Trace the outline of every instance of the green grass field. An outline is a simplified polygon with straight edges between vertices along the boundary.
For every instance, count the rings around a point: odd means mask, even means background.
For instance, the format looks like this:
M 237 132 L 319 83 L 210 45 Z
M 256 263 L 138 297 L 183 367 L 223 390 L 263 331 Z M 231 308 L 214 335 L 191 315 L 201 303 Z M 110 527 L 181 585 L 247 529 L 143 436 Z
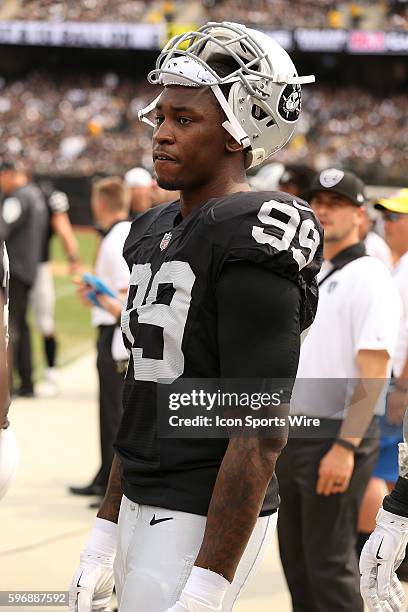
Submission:
M 68 267 L 64 265 L 65 259 L 60 241 L 54 237 L 51 244 L 52 261 L 62 263 L 54 277 L 56 293 L 56 331 L 58 346 L 57 366 L 62 366 L 80 356 L 94 345 L 95 332 L 90 323 L 90 311 L 81 304 L 75 294 L 75 286 L 71 278 L 68 274 Z M 88 268 L 93 266 L 97 244 L 97 238 L 95 233 L 91 231 L 77 231 L 76 234 L 79 244 L 81 260 Z M 35 381 L 41 378 L 45 365 L 42 341 L 33 323 L 32 325 L 32 342 L 34 375 Z

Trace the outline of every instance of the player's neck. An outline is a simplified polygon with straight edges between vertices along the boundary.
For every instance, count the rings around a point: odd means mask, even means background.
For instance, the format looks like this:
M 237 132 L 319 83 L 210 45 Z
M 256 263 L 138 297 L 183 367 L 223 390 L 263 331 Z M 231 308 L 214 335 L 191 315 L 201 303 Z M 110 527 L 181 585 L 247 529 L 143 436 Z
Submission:
M 220 198 L 240 192 L 250 191 L 251 189 L 248 183 L 245 175 L 241 176 L 236 180 L 227 174 L 221 174 L 207 185 L 191 190 L 184 190 L 180 193 L 181 213 L 184 218 L 194 210 L 204 205 L 210 198 Z

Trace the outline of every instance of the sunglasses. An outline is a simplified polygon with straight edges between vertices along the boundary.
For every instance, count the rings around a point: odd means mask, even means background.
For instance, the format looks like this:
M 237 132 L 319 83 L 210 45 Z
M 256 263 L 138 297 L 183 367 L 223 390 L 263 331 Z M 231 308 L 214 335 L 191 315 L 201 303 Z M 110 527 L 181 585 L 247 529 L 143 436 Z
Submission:
M 401 218 L 405 216 L 403 213 L 400 213 L 388 211 L 382 211 L 382 216 L 384 221 L 392 222 L 396 222 L 397 221 Z

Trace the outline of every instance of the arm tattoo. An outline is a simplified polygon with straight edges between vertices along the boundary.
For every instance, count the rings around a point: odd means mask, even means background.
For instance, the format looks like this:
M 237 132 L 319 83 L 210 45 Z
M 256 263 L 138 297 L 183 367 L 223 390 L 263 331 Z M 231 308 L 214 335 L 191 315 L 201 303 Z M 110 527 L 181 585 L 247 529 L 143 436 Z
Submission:
M 107 490 L 101 506 L 96 517 L 108 520 L 117 524 L 121 501 L 123 493 L 122 480 L 122 466 L 119 458 L 115 455 L 112 463 Z
M 268 485 L 273 475 L 279 450 L 270 449 L 267 453 L 262 447 L 264 441 L 254 438 L 244 438 L 238 437 L 230 440 L 228 448 L 220 467 L 209 508 L 204 538 L 195 565 L 223 575 L 227 580 L 232 581 L 237 567 L 260 513 Z

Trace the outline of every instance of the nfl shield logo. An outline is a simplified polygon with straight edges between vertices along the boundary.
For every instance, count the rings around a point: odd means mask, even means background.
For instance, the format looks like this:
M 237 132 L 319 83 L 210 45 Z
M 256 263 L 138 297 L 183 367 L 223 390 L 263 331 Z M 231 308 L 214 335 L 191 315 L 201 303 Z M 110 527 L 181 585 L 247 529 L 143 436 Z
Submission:
M 160 244 L 160 250 L 162 251 L 167 248 L 172 236 L 172 234 L 171 232 L 167 232 L 163 237 Z

